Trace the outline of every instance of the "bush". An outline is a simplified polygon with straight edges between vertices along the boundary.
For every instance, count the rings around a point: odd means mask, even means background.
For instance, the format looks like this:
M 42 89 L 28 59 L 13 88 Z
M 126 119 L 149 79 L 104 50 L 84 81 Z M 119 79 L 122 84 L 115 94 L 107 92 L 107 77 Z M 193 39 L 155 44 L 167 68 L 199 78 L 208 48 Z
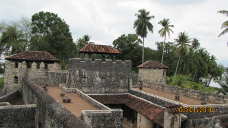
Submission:
M 167 78 L 167 82 L 169 85 L 176 86 L 184 88 L 187 88 L 202 91 L 200 92 L 211 93 L 215 93 L 219 91 L 219 88 L 210 87 L 206 87 L 203 83 L 199 83 L 191 81 L 191 78 L 189 76 L 183 75 L 179 75 L 175 76 Z

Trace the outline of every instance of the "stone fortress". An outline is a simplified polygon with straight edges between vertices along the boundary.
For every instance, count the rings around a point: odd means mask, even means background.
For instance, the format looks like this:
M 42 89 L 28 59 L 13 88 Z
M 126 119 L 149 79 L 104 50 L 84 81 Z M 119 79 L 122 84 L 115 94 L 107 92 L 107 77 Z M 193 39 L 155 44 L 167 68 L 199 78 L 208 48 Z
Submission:
M 4 77 L 5 87 L 3 91 L 6 94 L 0 97 L 0 128 L 228 128 L 228 101 L 226 96 L 221 96 L 213 94 L 206 94 L 196 91 L 173 87 L 165 84 L 166 71 L 168 67 L 157 62 L 152 61 L 148 61 L 138 66 L 140 68 L 138 76 L 131 72 L 131 61 L 125 60 L 112 60 L 108 59 L 104 60 L 99 59 L 79 58 L 73 58 L 71 59 L 67 70 L 61 70 L 57 58 L 47 52 L 41 51 L 28 51 L 7 57 Z M 80 50 L 81 53 L 91 55 L 92 53 L 110 55 L 114 55 L 119 54 L 118 50 L 109 46 L 101 45 L 89 44 Z M 177 107 L 192 107 L 197 109 L 208 108 L 215 108 L 215 111 L 209 112 L 183 112 L 175 111 Z

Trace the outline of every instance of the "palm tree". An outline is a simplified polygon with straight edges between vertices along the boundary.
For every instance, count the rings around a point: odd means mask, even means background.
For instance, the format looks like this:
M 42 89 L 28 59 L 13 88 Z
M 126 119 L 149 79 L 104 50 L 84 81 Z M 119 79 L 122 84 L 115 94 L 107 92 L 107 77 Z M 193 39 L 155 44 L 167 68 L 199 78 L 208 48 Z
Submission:
M 181 32 L 178 36 L 178 38 L 174 40 L 177 42 L 177 46 L 176 44 L 177 48 L 177 52 L 179 56 L 178 61 L 176 66 L 175 75 L 176 76 L 178 69 L 181 58 L 183 56 L 187 53 L 188 47 L 189 45 L 190 47 L 189 42 L 190 44 L 190 39 L 188 35 L 187 36 L 185 32 Z
M 170 37 L 170 34 L 174 32 L 172 31 L 174 30 L 170 29 L 174 27 L 174 25 L 170 25 L 170 23 L 169 19 L 165 19 L 161 20 L 158 24 L 160 24 L 162 27 L 159 31 L 160 36 L 164 38 L 164 42 L 162 44 L 163 49 L 162 52 L 162 56 L 161 63 L 163 64 L 164 55 L 164 51 L 165 43 L 167 36 Z
M 77 42 L 78 50 L 79 50 L 85 46 L 87 43 L 88 45 L 88 43 L 90 40 L 90 36 L 89 35 L 85 35 L 83 36 L 77 40 Z
M 153 17 L 154 19 L 154 16 L 150 16 L 150 12 L 145 10 L 146 9 L 140 9 L 137 14 L 136 13 L 137 18 L 134 23 L 134 29 L 136 30 L 136 34 L 140 36 L 141 37 L 143 41 L 142 56 L 142 64 L 144 61 L 144 38 L 147 37 L 148 31 L 148 30 L 153 33 L 153 26 L 151 22 L 150 21 Z
M 85 35 L 81 38 L 86 42 L 89 42 L 90 40 L 90 36 L 89 35 Z
M 192 40 L 192 48 L 194 49 L 198 49 L 200 45 L 199 40 L 195 38 Z
M 228 33 L 228 20 L 224 22 L 223 22 L 221 27 L 223 30 L 219 35 L 219 37 L 227 33 Z M 224 14 L 227 16 L 228 16 L 228 10 L 222 10 L 220 11 L 219 12 L 219 13 Z
M 5 28 L 4 29 L 2 33 L 0 43 L 1 43 L 0 48 L 0 53 L 5 52 L 5 53 L 11 55 L 9 54 L 13 54 L 27 50 L 26 49 L 26 41 L 25 39 L 22 31 L 18 29 L 19 28 L 15 25 L 10 25 L 12 26 L 8 26 Z

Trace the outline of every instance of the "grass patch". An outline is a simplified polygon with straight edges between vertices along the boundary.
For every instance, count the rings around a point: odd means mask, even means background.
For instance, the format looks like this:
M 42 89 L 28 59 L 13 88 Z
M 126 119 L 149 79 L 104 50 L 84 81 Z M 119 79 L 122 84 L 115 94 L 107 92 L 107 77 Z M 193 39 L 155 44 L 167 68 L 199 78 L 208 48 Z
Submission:
M 4 85 L 4 78 L 2 78 L 4 77 L 0 78 L 0 89 L 2 89 Z
M 184 88 L 195 89 L 193 90 L 198 90 L 205 93 L 215 93 L 219 91 L 220 90 L 219 88 L 211 87 L 207 87 L 201 83 L 199 83 L 191 81 L 190 77 L 188 76 L 182 75 L 178 75 L 176 76 L 175 76 L 167 78 L 167 82 L 169 85 L 176 86 Z

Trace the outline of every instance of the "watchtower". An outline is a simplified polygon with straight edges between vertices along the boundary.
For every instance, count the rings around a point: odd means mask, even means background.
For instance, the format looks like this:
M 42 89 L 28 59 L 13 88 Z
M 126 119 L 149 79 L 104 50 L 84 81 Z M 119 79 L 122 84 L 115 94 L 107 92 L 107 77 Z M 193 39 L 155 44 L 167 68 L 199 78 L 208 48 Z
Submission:
M 48 71 L 53 71 L 61 69 L 58 63 L 58 59 L 48 52 L 44 51 L 25 51 L 27 52 L 22 52 L 5 58 L 6 62 L 5 63 L 4 83 L 4 92 L 7 93 L 11 91 L 15 90 L 21 87 L 21 84 L 23 76 L 34 77 L 32 76 L 37 76 L 37 73 L 41 74 Z
M 139 69 L 139 80 L 142 80 L 142 82 L 147 83 L 161 84 L 165 83 L 166 73 L 166 72 L 168 68 L 166 65 L 159 63 L 161 62 L 155 61 L 147 61 L 141 64 L 142 65 L 137 66 Z

